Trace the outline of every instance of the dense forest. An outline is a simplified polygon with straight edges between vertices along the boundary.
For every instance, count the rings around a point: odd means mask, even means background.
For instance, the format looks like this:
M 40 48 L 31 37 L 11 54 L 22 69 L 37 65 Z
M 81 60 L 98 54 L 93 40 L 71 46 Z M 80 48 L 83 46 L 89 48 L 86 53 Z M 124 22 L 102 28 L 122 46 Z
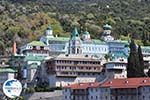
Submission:
M 128 40 L 130 36 L 135 39 L 138 44 L 143 45 L 150 45 L 150 0 L 0 0 L 0 54 L 4 54 L 10 51 L 10 47 L 14 38 L 19 46 L 24 44 L 34 39 L 36 40 L 41 36 L 48 25 L 51 25 L 54 31 L 55 35 L 62 36 L 68 36 L 72 29 L 75 25 L 81 33 L 86 30 L 88 30 L 93 38 L 99 38 L 102 34 L 103 30 L 102 26 L 107 23 L 113 26 L 112 32 L 116 39 L 117 38 Z

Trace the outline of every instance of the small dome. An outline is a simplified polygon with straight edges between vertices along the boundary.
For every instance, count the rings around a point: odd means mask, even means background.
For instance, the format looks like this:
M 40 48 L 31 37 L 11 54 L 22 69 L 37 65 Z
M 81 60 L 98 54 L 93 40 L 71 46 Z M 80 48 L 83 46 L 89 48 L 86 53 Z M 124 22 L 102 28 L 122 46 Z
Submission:
M 48 26 L 45 32 L 45 35 L 48 36 L 52 36 L 53 38 L 53 31 L 51 27 L 52 26 Z
M 52 30 L 52 28 L 53 27 L 49 26 L 48 25 L 47 30 Z
M 111 25 L 110 25 L 107 24 L 102 27 L 105 29 L 111 29 L 112 28 Z
M 82 39 L 85 41 L 90 40 L 90 33 L 87 31 L 85 31 L 82 36 Z
M 90 32 L 86 31 L 82 34 L 89 35 L 89 33 Z

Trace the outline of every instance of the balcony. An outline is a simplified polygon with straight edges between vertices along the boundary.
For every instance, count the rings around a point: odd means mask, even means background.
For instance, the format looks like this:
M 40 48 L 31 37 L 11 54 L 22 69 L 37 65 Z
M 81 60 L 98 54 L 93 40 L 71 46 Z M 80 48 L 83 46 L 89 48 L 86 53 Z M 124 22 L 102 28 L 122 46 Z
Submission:
M 59 66 L 63 65 L 64 66 L 78 66 L 76 67 L 81 66 L 87 66 L 100 67 L 102 65 L 98 64 L 79 64 L 67 63 L 56 63 L 57 66 L 61 65 Z
M 64 69 L 66 68 L 62 69 L 55 69 L 55 71 L 59 71 L 68 72 L 101 72 L 103 68 L 101 67 L 99 68 L 94 69 L 92 68 L 88 69 L 84 68 L 82 69 L 78 68 L 72 69 L 68 68 Z
M 65 72 L 56 72 L 56 76 L 63 77 L 77 77 L 78 76 L 77 73 L 72 73 L 72 74 Z
M 107 66 L 106 69 L 122 69 L 122 70 L 127 68 L 125 67 L 127 66 Z

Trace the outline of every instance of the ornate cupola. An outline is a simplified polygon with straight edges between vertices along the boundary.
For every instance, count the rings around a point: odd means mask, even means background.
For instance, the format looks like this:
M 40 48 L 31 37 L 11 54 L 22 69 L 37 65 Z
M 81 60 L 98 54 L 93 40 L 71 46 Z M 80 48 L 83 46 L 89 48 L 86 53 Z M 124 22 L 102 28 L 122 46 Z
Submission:
M 90 38 L 90 33 L 87 31 L 85 31 L 82 36 L 82 40 L 84 41 L 88 41 L 92 38 Z
M 72 54 L 81 54 L 82 52 L 82 47 L 81 49 L 82 45 L 81 47 L 82 43 L 82 42 L 79 35 L 77 28 L 74 28 L 73 32 L 71 33 L 71 37 L 69 41 L 69 51 L 68 49 L 69 52 L 67 53 Z
M 111 31 L 112 27 L 109 25 L 107 24 L 103 26 L 104 32 L 103 33 L 102 40 L 107 41 L 113 41 L 114 39 L 113 35 L 112 37 L 111 35 Z
M 51 27 L 52 26 L 48 26 L 45 32 L 45 36 L 51 38 L 55 37 L 53 35 L 53 31 Z
M 107 24 L 103 26 L 104 32 L 104 34 L 110 35 L 111 33 L 111 29 L 113 28 L 109 25 Z

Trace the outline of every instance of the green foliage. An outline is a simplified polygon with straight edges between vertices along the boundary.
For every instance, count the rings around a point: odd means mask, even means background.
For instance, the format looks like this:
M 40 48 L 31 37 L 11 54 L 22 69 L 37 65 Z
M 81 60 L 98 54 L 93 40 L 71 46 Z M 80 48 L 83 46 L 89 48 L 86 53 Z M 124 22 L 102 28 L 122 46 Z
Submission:
M 55 89 L 56 88 L 44 87 L 35 87 L 35 91 L 38 92 L 53 92 Z
M 106 54 L 104 57 L 106 60 L 107 62 L 110 58 L 111 60 L 112 55 L 110 54 Z
M 50 24 L 54 30 L 55 35 L 64 36 L 68 36 L 67 32 L 71 32 L 72 28 L 75 26 L 79 27 L 80 31 L 81 32 L 85 31 L 86 27 L 91 34 L 93 38 L 99 38 L 102 34 L 102 26 L 107 23 L 112 25 L 113 29 L 113 35 L 117 38 L 121 37 L 121 39 L 129 39 L 125 37 L 129 36 L 137 40 L 139 44 L 150 45 L 150 40 L 148 35 L 150 34 L 150 0 L 125 0 L 127 1 L 121 0 L 66 0 L 0 0 L 0 14 L 1 12 L 0 21 L 0 31 L 3 43 L 4 43 L 6 48 L 10 48 L 14 34 L 17 34 L 22 42 L 17 41 L 18 45 L 22 45 L 22 43 L 31 41 L 31 40 L 39 38 L 47 27 Z M 143 39 L 143 34 L 145 36 Z
M 141 45 L 142 47 L 143 44 L 141 40 L 135 40 L 135 42 L 137 45 Z
M 55 90 L 62 90 L 62 87 L 55 87 Z
M 126 40 L 126 41 L 130 40 L 130 37 L 122 35 L 120 35 L 120 39 L 122 40 Z
M 25 100 L 23 96 L 18 96 L 20 97 L 13 98 L 12 100 Z
M 26 91 L 26 93 L 34 93 L 35 92 L 35 88 L 27 88 Z
M 0 55 L 4 55 L 5 47 L 4 42 L 0 40 Z
M 17 78 L 18 80 L 22 80 L 23 74 L 22 76 L 21 66 L 20 64 L 17 68 Z
M 130 54 L 128 58 L 127 71 L 127 76 L 128 78 L 133 77 L 144 77 L 145 76 L 144 71 L 144 66 L 143 57 L 140 45 L 138 48 L 138 51 L 137 48 L 133 40 L 131 40 L 130 47 Z

